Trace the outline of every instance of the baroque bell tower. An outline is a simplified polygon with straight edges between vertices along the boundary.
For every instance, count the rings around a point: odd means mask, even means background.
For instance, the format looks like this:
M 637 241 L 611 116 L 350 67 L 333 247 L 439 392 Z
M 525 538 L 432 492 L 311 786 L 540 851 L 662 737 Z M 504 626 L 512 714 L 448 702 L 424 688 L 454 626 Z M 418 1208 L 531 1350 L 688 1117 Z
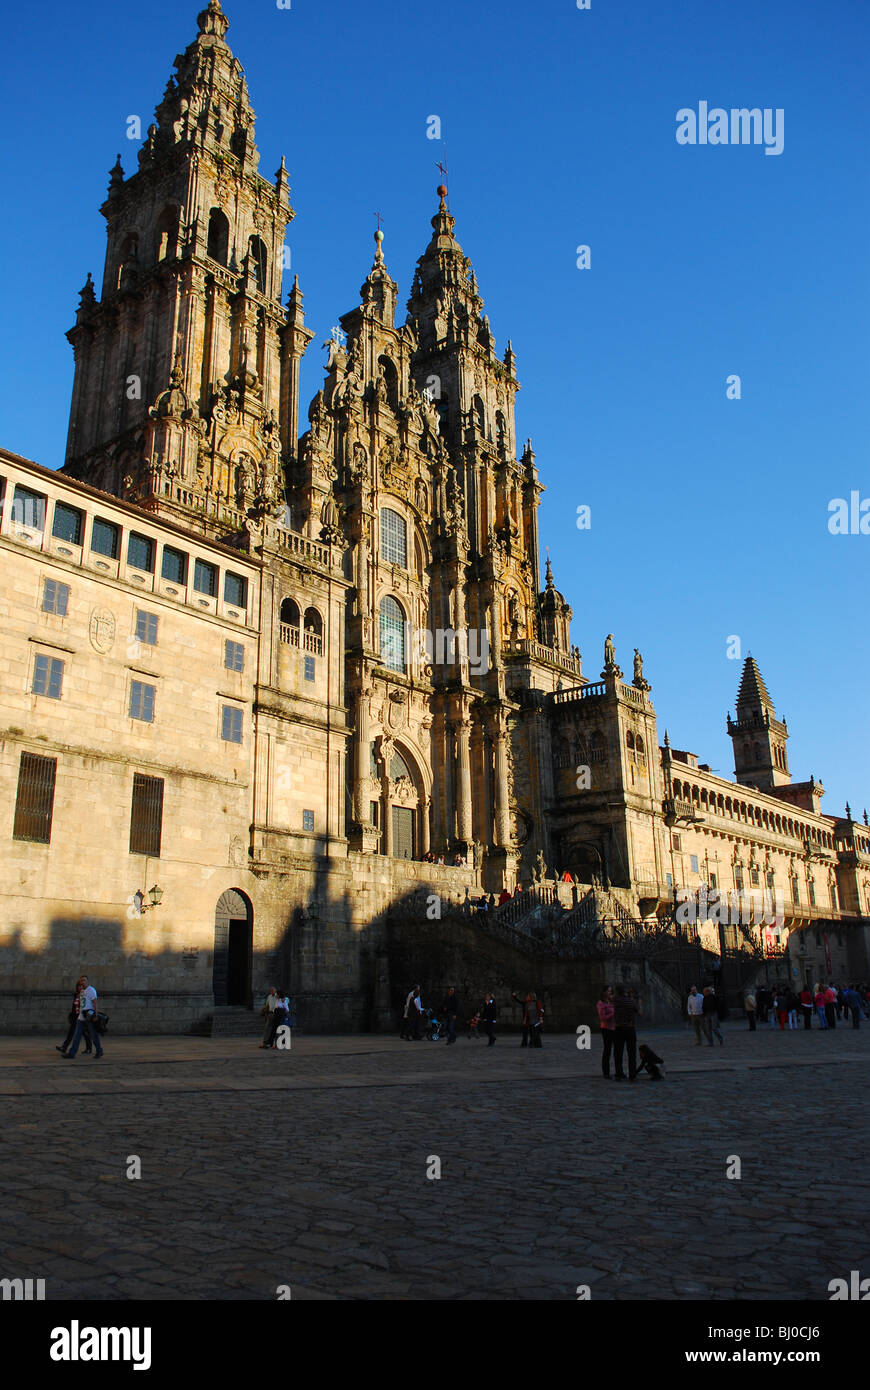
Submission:
M 292 290 L 287 312 L 281 304 L 284 235 L 293 216 L 284 159 L 272 183 L 260 175 L 252 109 L 242 68 L 224 40 L 229 24 L 218 0 L 211 0 L 198 17 L 199 35 L 175 61 L 175 67 L 138 156 L 138 171 L 126 179 L 119 158 L 111 172 L 108 195 L 101 210 L 107 222 L 107 247 L 100 299 L 89 275 L 70 337 L 76 358 L 65 472 L 180 521 L 196 520 L 210 534 L 228 536 L 267 516 L 284 519 L 286 470 L 296 452 L 299 362 L 312 336 L 304 324 L 298 284 Z

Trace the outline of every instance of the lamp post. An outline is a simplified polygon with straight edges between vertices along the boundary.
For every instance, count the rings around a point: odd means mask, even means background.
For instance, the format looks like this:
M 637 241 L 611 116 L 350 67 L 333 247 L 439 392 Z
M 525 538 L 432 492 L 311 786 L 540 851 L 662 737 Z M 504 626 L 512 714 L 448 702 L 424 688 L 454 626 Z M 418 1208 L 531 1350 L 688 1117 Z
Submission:
M 163 890 L 156 884 L 146 893 L 149 900 L 146 904 L 145 899 L 146 895 L 144 890 L 137 890 L 133 896 L 133 901 L 138 914 L 142 915 L 149 910 L 159 907 L 161 903 L 163 895 Z

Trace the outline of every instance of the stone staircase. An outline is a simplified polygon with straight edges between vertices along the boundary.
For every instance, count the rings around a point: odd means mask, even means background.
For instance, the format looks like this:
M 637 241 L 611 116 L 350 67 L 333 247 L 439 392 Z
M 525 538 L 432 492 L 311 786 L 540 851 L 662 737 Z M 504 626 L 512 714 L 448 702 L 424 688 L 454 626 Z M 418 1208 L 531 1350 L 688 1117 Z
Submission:
M 211 1027 L 202 1029 L 204 1033 L 213 1037 L 261 1039 L 264 1027 L 264 1021 L 254 1009 L 236 1005 L 228 1006 L 215 1006 L 211 1016 Z M 206 1026 L 209 1017 L 205 1020 Z

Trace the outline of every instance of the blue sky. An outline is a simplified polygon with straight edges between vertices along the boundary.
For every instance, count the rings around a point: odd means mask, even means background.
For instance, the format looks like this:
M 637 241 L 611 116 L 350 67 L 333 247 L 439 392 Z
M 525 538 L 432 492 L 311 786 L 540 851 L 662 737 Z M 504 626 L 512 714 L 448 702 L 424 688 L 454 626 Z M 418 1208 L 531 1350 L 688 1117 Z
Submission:
M 683 0 L 594 0 L 588 12 L 571 0 L 440 0 L 437 6 L 294 0 L 288 11 L 262 0 L 227 0 L 230 45 L 246 68 L 265 176 L 286 157 L 296 218 L 288 238 L 315 338 L 303 377 L 303 410 L 322 379 L 322 342 L 338 315 L 353 306 L 372 259 L 375 210 L 385 218 L 385 254 L 404 307 L 414 263 L 429 238 L 441 146 L 426 139 L 427 116 L 442 118 L 457 236 L 473 260 L 500 352 L 510 336 L 519 362 L 518 438 L 532 437 L 543 483 L 540 534 L 570 604 L 587 674 L 596 678 L 609 630 L 625 670 L 640 647 L 662 730 L 728 777 L 734 771 L 724 716 L 734 702 L 742 663 L 725 656 L 731 635 L 758 660 L 779 713 L 789 719 L 791 773 L 822 778 L 829 814 L 870 802 L 864 690 L 870 685 L 866 584 L 870 536 L 829 534 L 828 502 L 856 490 L 868 498 L 868 125 L 865 65 L 869 25 L 865 0 Z M 53 468 L 63 461 L 73 358 L 65 338 L 88 269 L 101 282 L 105 227 L 98 210 L 117 151 L 131 173 L 137 145 L 125 138 L 127 115 L 140 114 L 146 129 L 178 52 L 195 36 L 197 6 L 154 0 L 145 8 L 91 0 L 86 12 L 58 5 L 6 12 L 6 134 L 0 164 L 9 199 L 1 228 L 7 321 L 1 343 L 0 443 Z M 760 146 L 681 146 L 676 143 L 676 112 L 699 104 L 784 109 L 784 152 L 769 157 Z M 740 375 L 742 399 L 726 400 L 726 377 Z M 576 529 L 577 506 L 592 507 L 591 530 Z M 591 269 L 576 268 L 579 244 L 591 247 Z

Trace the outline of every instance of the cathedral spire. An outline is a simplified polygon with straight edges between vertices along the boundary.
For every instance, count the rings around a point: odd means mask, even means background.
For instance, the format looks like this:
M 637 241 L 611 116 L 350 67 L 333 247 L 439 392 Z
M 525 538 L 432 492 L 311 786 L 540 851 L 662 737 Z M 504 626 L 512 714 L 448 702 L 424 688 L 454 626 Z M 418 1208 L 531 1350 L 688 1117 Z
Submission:
M 727 731 L 732 740 L 735 754 L 735 774 L 739 782 L 762 789 L 770 789 L 790 782 L 786 746 L 788 731 L 786 722 L 777 718 L 774 705 L 758 665 L 750 653 L 745 661 L 736 703 L 736 721 L 728 718 Z

